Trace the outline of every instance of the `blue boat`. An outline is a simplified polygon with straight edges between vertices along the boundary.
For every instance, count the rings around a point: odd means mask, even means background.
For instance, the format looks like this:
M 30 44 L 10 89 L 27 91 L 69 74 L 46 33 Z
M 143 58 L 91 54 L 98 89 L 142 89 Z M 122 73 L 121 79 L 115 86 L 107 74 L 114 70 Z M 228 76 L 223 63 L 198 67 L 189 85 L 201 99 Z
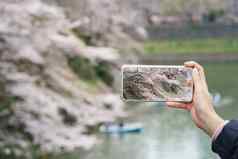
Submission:
M 140 123 L 133 123 L 129 124 L 130 123 L 126 124 L 108 124 L 102 125 L 99 129 L 100 132 L 105 133 L 113 134 L 118 133 L 139 133 L 143 131 L 143 125 Z

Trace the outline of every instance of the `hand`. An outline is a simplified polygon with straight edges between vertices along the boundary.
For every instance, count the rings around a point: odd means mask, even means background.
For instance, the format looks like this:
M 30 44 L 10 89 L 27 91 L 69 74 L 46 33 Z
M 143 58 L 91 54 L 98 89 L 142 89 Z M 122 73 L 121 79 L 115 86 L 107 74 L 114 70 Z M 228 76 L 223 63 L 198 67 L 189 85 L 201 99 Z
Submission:
M 194 88 L 194 92 L 193 99 L 191 103 L 171 102 L 166 102 L 166 103 L 169 107 L 185 109 L 190 111 L 193 121 L 196 125 L 199 128 L 205 131 L 211 138 L 215 131 L 220 125 L 224 124 L 224 120 L 220 117 L 218 115 L 215 111 L 212 104 L 212 99 L 209 93 L 203 67 L 197 63 L 192 61 L 189 62 L 185 62 L 184 64 L 186 68 L 187 67 L 193 68 L 193 75 L 192 73 Z

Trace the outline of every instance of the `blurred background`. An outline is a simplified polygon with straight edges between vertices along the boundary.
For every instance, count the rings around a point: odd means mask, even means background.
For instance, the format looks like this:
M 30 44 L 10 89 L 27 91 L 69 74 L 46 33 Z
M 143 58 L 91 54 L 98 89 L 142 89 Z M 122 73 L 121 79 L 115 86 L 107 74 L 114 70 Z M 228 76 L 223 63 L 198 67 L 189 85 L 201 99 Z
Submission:
M 163 103 L 125 103 L 120 98 L 121 85 L 120 66 L 124 64 L 168 64 L 172 65 L 181 64 L 185 61 L 192 60 L 200 62 L 205 68 L 210 91 L 212 95 L 215 108 L 224 119 L 232 119 L 237 118 L 238 62 L 238 0 L 90 0 L 5 0 L 0 2 L 0 149 L 0 158 L 15 159 L 129 159 L 172 159 L 176 158 L 189 159 L 217 159 L 216 155 L 211 152 L 211 141 L 203 132 L 195 127 L 191 120 L 189 112 L 185 111 L 166 108 Z

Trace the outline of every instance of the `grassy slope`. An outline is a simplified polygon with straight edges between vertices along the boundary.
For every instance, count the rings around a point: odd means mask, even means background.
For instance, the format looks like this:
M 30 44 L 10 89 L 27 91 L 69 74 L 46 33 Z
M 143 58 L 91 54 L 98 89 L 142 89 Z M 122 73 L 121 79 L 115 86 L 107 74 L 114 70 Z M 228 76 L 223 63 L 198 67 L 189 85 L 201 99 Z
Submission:
M 177 40 L 171 40 L 151 41 L 145 42 L 144 47 L 146 53 L 154 53 L 158 54 L 163 53 L 184 54 L 203 53 L 238 53 L 238 39 L 232 39 L 226 38 L 218 39 L 214 39 L 210 38 L 212 39 L 197 39 Z

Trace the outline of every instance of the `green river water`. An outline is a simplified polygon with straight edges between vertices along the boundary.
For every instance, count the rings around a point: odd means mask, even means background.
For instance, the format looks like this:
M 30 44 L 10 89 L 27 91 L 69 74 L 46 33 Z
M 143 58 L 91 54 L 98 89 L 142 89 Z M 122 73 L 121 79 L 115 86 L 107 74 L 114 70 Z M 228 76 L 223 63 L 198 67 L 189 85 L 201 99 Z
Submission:
M 146 105 L 142 103 L 139 107 L 134 104 L 130 108 L 132 116 L 128 121 L 141 122 L 144 124 L 144 131 L 139 134 L 129 134 L 121 136 L 116 136 L 98 135 L 102 142 L 102 143 L 83 155 L 79 155 L 78 158 L 83 159 L 158 159 L 216 159 L 216 155 L 211 152 L 211 142 L 208 136 L 207 136 L 200 130 L 195 127 L 191 120 L 189 112 L 181 110 L 174 110 L 166 108 L 162 104 L 154 103 L 151 105 Z M 206 64 L 205 66 L 210 92 L 214 94 L 220 93 L 221 97 L 221 100 L 216 109 L 219 114 L 226 119 L 238 118 L 238 63 L 221 63 L 219 64 Z M 73 158 L 77 158 L 76 153 Z

